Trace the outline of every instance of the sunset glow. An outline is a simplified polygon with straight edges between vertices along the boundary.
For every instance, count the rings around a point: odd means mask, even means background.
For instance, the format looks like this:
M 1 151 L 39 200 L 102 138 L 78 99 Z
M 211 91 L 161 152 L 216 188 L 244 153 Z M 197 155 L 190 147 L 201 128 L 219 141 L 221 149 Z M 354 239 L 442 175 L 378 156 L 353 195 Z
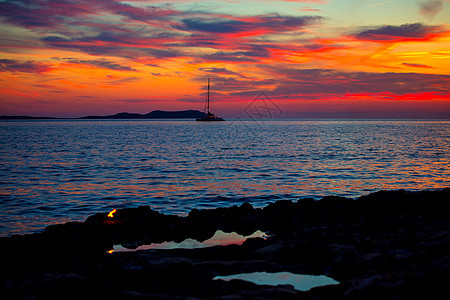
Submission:
M 450 0 L 395 1 L 317 0 L 280 1 L 262 0 L 212 1 L 186 1 L 132 0 L 128 1 L 2 0 L 0 4 L 0 115 L 20 115 L 66 117 L 79 117 L 87 115 L 103 115 L 125 112 L 146 113 L 157 109 L 168 110 L 203 109 L 207 77 L 211 77 L 212 98 L 216 112 L 225 117 L 245 117 L 245 107 L 263 91 L 281 109 L 283 118 L 309 117 L 356 118 L 446 118 L 450 116 Z

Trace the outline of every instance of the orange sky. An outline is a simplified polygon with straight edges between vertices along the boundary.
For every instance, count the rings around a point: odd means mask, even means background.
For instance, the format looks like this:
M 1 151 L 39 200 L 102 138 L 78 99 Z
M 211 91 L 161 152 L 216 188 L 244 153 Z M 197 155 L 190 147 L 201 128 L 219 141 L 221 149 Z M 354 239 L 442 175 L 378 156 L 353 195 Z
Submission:
M 326 0 L 292 1 L 210 1 L 202 3 L 190 1 L 152 1 L 134 0 L 125 2 L 113 1 L 18 0 L 0 2 L 0 115 L 17 115 L 74 117 L 113 114 L 122 111 L 144 113 L 157 109 L 172 110 L 203 109 L 206 79 L 211 76 L 212 86 L 213 112 L 226 117 L 249 117 L 248 107 L 263 91 L 265 100 L 278 109 L 275 117 L 380 118 L 449 118 L 450 111 L 450 2 L 434 0 L 415 2 L 405 0 L 387 1 Z

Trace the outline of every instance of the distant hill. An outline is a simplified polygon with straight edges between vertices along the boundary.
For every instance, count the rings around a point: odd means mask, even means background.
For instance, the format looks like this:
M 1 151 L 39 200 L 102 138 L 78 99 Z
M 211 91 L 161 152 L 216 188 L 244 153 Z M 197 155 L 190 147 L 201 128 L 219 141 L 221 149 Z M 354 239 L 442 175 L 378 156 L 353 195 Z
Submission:
M 169 111 L 155 110 L 151 112 L 146 114 L 128 113 L 124 112 L 112 115 L 102 116 L 89 116 L 83 117 L 80 119 L 167 119 L 190 118 L 201 118 L 206 114 L 197 110 L 173 111 Z
M 170 111 L 154 110 L 154 111 L 144 114 L 131 113 L 123 112 L 112 115 L 100 116 L 87 116 L 79 118 L 71 118 L 74 119 L 174 119 L 197 118 L 205 117 L 205 113 L 195 110 L 174 111 Z M 59 118 L 43 117 L 15 116 L 0 116 L 0 119 L 4 120 L 21 119 L 57 119 Z M 63 119 L 70 119 L 68 118 L 60 118 Z

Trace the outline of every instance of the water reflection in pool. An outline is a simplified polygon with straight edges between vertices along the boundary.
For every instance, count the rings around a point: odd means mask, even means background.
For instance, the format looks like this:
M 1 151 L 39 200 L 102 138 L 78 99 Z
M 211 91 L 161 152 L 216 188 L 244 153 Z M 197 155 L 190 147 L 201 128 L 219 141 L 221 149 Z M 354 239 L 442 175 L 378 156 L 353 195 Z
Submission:
M 244 236 L 240 235 L 235 232 L 230 233 L 226 233 L 220 230 L 217 230 L 213 237 L 209 239 L 202 242 L 192 239 L 187 239 L 179 243 L 173 241 L 169 242 L 159 243 L 155 243 L 148 245 L 142 245 L 134 249 L 125 248 L 121 245 L 114 245 L 113 251 L 108 251 L 108 253 L 121 252 L 130 252 L 143 250 L 158 249 L 193 249 L 210 247 L 215 246 L 223 246 L 230 245 L 234 244 L 239 245 L 243 243 L 250 238 L 262 238 L 266 239 L 268 236 L 263 232 L 259 230 L 252 234 L 248 236 Z
M 303 291 L 307 291 L 315 287 L 330 285 L 334 285 L 339 284 L 339 282 L 329 277 L 322 275 L 318 276 L 310 275 L 303 275 L 286 272 L 271 273 L 263 272 L 256 272 L 252 273 L 245 273 L 233 275 L 225 276 L 216 276 L 213 280 L 223 280 L 228 281 L 237 279 L 238 280 L 242 280 L 252 282 L 259 285 L 292 285 L 296 290 Z

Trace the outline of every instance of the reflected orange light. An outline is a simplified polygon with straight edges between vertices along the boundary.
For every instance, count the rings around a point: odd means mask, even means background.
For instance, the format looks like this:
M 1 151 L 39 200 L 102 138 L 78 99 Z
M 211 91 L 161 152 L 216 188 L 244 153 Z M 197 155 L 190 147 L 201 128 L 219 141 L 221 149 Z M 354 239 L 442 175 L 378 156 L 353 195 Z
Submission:
M 111 211 L 108 215 L 108 217 L 113 218 L 113 214 L 116 213 L 117 210 L 115 209 Z

